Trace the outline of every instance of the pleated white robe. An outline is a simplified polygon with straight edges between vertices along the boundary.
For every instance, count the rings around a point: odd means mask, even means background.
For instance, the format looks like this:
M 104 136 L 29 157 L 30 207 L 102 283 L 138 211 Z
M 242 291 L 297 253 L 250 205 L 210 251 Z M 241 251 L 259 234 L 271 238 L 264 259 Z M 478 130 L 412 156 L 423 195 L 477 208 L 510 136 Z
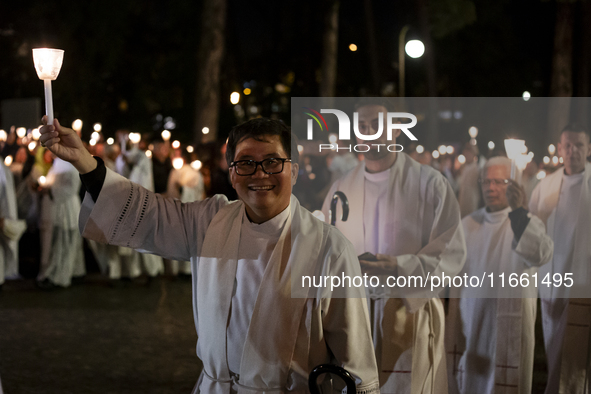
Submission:
M 364 217 L 365 163 L 361 164 L 339 181 L 335 182 L 325 200 L 323 212 L 328 219 L 330 200 L 336 190 L 344 192 L 348 199 L 350 208 L 348 221 L 337 220 L 336 226 L 353 244 L 358 255 L 367 252 L 384 254 L 396 257 L 398 266 L 391 275 L 405 276 L 416 275 L 453 275 L 460 271 L 464 262 L 466 251 L 458 204 L 452 189 L 447 181 L 439 172 L 428 166 L 420 164 L 404 153 L 399 153 L 395 163 L 390 169 L 387 195 L 378 202 L 377 210 L 371 218 Z M 379 289 L 372 289 L 370 308 L 373 338 L 380 377 L 381 393 L 447 393 L 447 377 L 444 346 L 444 312 L 441 300 L 419 290 L 400 294 L 381 294 Z M 377 249 L 370 245 L 376 240 L 365 241 L 367 230 L 379 237 Z
M 450 392 L 466 394 L 477 393 L 531 393 L 535 339 L 535 320 L 537 303 L 537 289 L 531 282 L 529 287 L 521 288 L 512 295 L 517 298 L 469 298 L 470 294 L 463 294 L 463 289 L 452 289 L 446 326 L 446 341 L 448 368 L 450 376 Z M 531 279 L 537 268 L 552 259 L 553 241 L 545 234 L 545 227 L 540 219 L 530 214 L 530 221 L 517 244 L 515 240 L 509 217 L 510 208 L 489 214 L 483 207 L 462 220 L 467 246 L 467 260 L 460 275 L 476 276 L 480 278 L 486 272 L 487 277 L 492 273 L 497 284 L 500 297 L 509 296 L 509 276 L 513 273 L 520 275 L 526 273 Z M 505 288 L 500 288 L 499 274 L 505 273 Z
M 545 345 L 548 362 L 548 381 L 546 393 L 550 394 L 559 393 L 577 394 L 591 392 L 591 302 L 589 296 L 591 285 L 591 163 L 586 163 L 581 182 L 577 206 L 570 207 L 575 213 L 575 223 L 556 224 L 562 222 L 557 213 L 561 198 L 572 198 L 563 187 L 563 168 L 559 169 L 542 180 L 533 191 L 529 205 L 531 212 L 540 217 L 546 225 L 548 235 L 555 241 L 555 253 L 551 262 L 540 269 L 540 276 L 542 280 L 548 273 L 552 283 L 554 274 L 572 273 L 575 285 L 569 288 L 565 287 L 544 286 L 540 287 L 540 293 Z M 565 240 L 562 234 L 572 232 L 574 227 L 574 239 Z M 567 241 L 570 246 L 565 249 Z
M 357 377 L 358 393 L 378 393 L 378 380 L 365 298 L 292 298 L 292 272 L 325 272 L 333 274 L 361 275 L 352 247 L 341 234 L 316 219 L 292 197 L 290 225 L 286 224 L 264 274 L 244 346 L 239 376 L 231 375 L 227 361 L 227 327 L 236 272 L 238 244 L 240 237 L 240 222 L 244 208 L 242 201 L 230 204 L 225 197 L 219 195 L 201 202 L 185 204 L 150 192 L 108 170 L 100 195 L 95 204 L 87 193 L 80 215 L 80 227 L 84 236 L 102 242 L 147 250 L 170 259 L 191 261 L 193 277 L 193 311 L 198 336 L 197 353 L 203 362 L 204 368 L 195 391 L 204 393 L 307 392 L 307 376 L 316 365 L 331 362 L 341 365 Z

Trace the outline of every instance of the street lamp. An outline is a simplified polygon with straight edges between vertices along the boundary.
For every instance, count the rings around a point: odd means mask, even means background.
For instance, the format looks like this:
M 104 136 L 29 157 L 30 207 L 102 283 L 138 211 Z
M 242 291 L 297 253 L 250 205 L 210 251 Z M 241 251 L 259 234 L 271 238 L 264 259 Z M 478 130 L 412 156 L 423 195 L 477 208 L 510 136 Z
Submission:
M 405 51 L 410 57 L 417 58 L 422 56 L 425 50 L 424 44 L 419 40 L 411 40 L 405 44 L 406 36 L 409 29 L 409 25 L 405 25 L 401 30 L 399 36 L 399 84 L 400 88 L 399 92 L 401 97 L 405 97 Z

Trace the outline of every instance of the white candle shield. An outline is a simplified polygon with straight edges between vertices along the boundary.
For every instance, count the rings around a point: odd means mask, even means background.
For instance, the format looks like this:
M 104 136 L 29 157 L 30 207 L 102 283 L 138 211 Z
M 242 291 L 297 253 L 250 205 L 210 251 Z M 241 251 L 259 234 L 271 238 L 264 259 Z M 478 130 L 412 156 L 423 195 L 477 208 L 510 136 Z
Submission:
M 45 100 L 46 108 L 46 114 L 48 118 L 48 124 L 53 124 L 53 106 L 51 81 L 56 79 L 61 69 L 63 61 L 64 51 L 59 49 L 43 48 L 37 48 L 33 50 L 33 58 L 36 71 L 39 78 L 44 81 Z

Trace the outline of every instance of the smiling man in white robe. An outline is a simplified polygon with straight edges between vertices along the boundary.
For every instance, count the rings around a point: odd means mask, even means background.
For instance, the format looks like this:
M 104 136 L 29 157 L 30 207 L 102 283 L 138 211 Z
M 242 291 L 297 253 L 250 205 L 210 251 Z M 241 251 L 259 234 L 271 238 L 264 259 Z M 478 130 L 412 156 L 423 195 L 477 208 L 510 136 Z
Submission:
M 481 289 L 452 289 L 446 328 L 446 344 L 450 377 L 450 392 L 466 394 L 479 393 L 530 393 L 532 388 L 537 290 L 535 286 L 520 287 L 513 295 L 507 288 L 498 289 L 499 293 L 494 292 L 477 294 Z M 510 179 L 511 161 L 505 157 L 493 157 L 486 164 L 479 179 L 481 185 L 485 206 L 462 220 L 467 246 L 467 260 L 460 275 L 466 274 L 470 277 L 493 274 L 495 280 L 503 273 L 507 286 L 510 275 L 516 274 L 521 278 L 526 273 L 530 279 L 540 265 L 547 263 L 552 256 L 553 242 L 546 234 L 544 225 L 540 219 L 528 213 L 525 208 L 526 194 L 523 188 Z M 484 295 L 499 298 L 477 298 Z
M 292 275 L 296 272 L 311 275 L 320 272 L 336 275 L 361 275 L 353 247 L 338 231 L 316 219 L 290 194 L 298 174 L 297 155 L 289 128 L 281 122 L 267 119 L 255 119 L 234 128 L 230 134 L 227 153 L 232 183 L 241 200 L 232 204 L 222 195 L 202 201 L 186 204 L 150 192 L 108 170 L 85 150 L 74 132 L 61 126 L 57 120 L 50 126 L 42 127 L 40 140 L 59 156 L 72 162 L 77 168 L 88 191 L 80 214 L 80 224 L 84 236 L 100 241 L 149 251 L 171 259 L 191 261 L 193 278 L 193 311 L 198 337 L 197 352 L 204 366 L 194 393 L 308 392 L 307 376 L 317 364 L 332 363 L 347 369 L 356 379 L 358 393 L 379 393 L 379 387 L 366 301 L 360 289 L 357 297 L 331 298 L 329 292 L 322 292 L 323 297 L 292 298 Z M 330 385 L 331 381 L 325 378 L 323 385 Z
M 365 160 L 343 178 L 334 183 L 324 202 L 323 213 L 328 219 L 330 202 L 336 191 L 345 192 L 350 208 L 348 221 L 336 220 L 336 226 L 354 244 L 358 256 L 368 252 L 377 255 L 377 261 L 361 261 L 362 272 L 382 277 L 384 281 L 387 276 L 410 276 L 453 275 L 460 271 L 464 262 L 466 251 L 458 204 L 453 191 L 444 176 L 429 166 L 419 164 L 404 153 L 389 152 L 384 146 L 396 142 L 388 140 L 385 132 L 373 142 L 372 149 L 365 153 Z M 444 309 L 440 299 L 413 289 L 400 293 L 388 293 L 388 287 L 380 288 L 369 288 L 372 331 L 382 393 L 446 393 L 447 389 L 444 344 Z M 364 134 L 375 134 L 384 129 L 379 119 L 386 119 L 388 103 L 370 100 L 360 102 L 357 107 L 359 131 Z M 400 129 L 396 129 L 395 139 L 400 133 Z
M 562 132 L 558 146 L 558 153 L 563 158 L 564 166 L 542 180 L 533 191 L 529 209 L 546 223 L 547 233 L 554 241 L 554 253 L 552 261 L 540 270 L 540 280 L 547 279 L 551 286 L 541 286 L 540 291 L 542 319 L 546 352 L 548 363 L 548 381 L 545 393 L 567 393 L 571 394 L 588 393 L 591 389 L 591 303 L 589 291 L 591 287 L 591 165 L 586 161 L 591 151 L 589 132 L 577 124 L 566 125 Z

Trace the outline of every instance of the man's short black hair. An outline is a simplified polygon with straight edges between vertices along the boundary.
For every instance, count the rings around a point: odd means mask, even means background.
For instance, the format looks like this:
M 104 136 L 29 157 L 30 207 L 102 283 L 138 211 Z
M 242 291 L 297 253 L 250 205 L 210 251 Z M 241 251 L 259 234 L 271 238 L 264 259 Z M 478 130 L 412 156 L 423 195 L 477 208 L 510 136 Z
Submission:
M 591 141 L 591 136 L 588 129 L 584 128 L 581 124 L 577 123 L 569 123 L 562 129 L 561 134 L 562 136 L 562 133 L 567 131 L 577 133 L 585 133 L 588 138 L 588 141 Z
M 260 142 L 263 136 L 270 135 L 278 135 L 284 150 L 293 163 L 297 163 L 299 159 L 299 153 L 297 149 L 297 141 L 290 128 L 283 121 L 279 120 L 264 118 L 257 118 L 245 122 L 234 127 L 230 132 L 228 139 L 226 153 L 226 160 L 229 166 L 234 160 L 237 144 L 248 138 L 252 138 Z
M 365 97 L 360 99 L 355 103 L 354 108 L 356 112 L 360 107 L 369 106 L 381 106 L 386 108 L 387 112 L 394 112 L 394 106 L 391 100 L 386 98 L 378 97 Z

